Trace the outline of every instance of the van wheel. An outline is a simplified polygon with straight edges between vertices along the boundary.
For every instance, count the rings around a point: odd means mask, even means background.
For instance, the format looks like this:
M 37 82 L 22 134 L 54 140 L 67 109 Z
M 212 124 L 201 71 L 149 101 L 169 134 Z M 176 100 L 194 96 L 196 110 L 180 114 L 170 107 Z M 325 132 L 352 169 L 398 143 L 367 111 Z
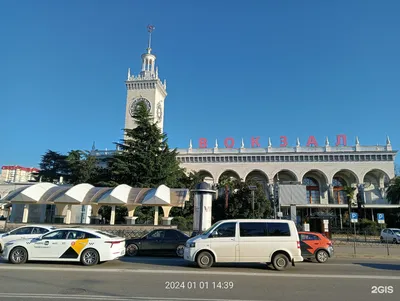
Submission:
M 285 255 L 281 253 L 277 253 L 273 258 L 272 263 L 275 269 L 279 271 L 285 270 L 288 266 L 289 266 L 290 262 L 286 255 Z
M 197 264 L 200 268 L 209 268 L 213 265 L 214 261 L 213 257 L 209 252 L 205 251 L 203 251 L 198 255 L 196 260 Z

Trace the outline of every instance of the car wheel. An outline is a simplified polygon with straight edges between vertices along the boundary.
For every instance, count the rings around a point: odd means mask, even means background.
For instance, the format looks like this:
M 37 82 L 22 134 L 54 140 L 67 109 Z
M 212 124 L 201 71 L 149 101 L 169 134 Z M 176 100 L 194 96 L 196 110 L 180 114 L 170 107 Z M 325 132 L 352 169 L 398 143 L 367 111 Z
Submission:
M 200 268 L 209 268 L 213 265 L 214 261 L 213 257 L 209 252 L 205 251 L 203 251 L 198 255 L 196 260 L 197 264 Z
M 327 252 L 324 250 L 319 250 L 316 254 L 316 260 L 320 263 L 324 263 L 328 260 L 329 256 Z
M 380 242 L 383 243 L 384 243 L 384 240 L 382 236 L 380 238 Z
M 129 244 L 126 248 L 126 255 L 132 257 L 136 256 L 138 253 L 139 249 L 137 245 L 132 243 L 133 244 Z
M 97 251 L 93 249 L 88 249 L 84 251 L 81 256 L 81 263 L 86 266 L 90 266 L 98 264 L 99 260 L 99 255 Z
M 26 262 L 28 257 L 28 254 L 26 249 L 22 247 L 15 247 L 15 248 L 11 250 L 9 257 L 9 261 L 14 264 L 22 264 Z
M 272 262 L 273 265 L 276 270 L 280 271 L 284 270 L 289 266 L 290 262 L 287 256 L 281 253 L 279 253 L 273 257 Z
M 185 246 L 183 245 L 179 245 L 176 250 L 176 253 L 178 257 L 183 257 L 184 255 L 184 250 Z

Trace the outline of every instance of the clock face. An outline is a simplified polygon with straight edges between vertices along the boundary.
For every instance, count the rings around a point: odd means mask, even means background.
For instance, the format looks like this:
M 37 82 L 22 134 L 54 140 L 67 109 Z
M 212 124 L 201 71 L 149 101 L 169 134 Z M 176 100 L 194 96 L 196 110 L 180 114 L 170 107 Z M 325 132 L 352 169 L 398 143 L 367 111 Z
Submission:
M 160 122 L 162 118 L 162 106 L 160 102 L 157 107 L 157 117 Z
M 136 110 L 137 105 L 141 102 L 144 102 L 149 112 L 151 108 L 151 106 L 150 102 L 146 99 L 142 97 L 139 98 L 135 99 L 132 103 L 130 107 L 130 114 L 133 118 L 133 116 Z

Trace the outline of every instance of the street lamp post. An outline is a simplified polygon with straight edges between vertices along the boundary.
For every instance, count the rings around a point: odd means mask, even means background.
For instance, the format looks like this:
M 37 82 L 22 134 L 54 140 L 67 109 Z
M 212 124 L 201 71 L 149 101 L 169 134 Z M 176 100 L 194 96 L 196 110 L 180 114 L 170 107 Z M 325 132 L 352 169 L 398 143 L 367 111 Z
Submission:
M 254 220 L 254 205 L 255 199 L 254 201 L 255 196 L 254 194 L 256 189 L 258 188 L 255 186 L 249 186 L 248 188 L 251 190 L 252 194 L 252 201 L 251 205 L 252 209 L 252 217 Z

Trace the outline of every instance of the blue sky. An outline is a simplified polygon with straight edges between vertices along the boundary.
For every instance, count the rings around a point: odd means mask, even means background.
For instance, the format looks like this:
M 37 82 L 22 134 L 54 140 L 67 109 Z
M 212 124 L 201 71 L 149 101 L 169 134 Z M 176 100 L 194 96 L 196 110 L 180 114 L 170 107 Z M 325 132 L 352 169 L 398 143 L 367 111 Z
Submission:
M 99 149 L 114 149 L 113 142 L 122 138 L 126 97 L 125 82 L 128 67 L 136 74 L 141 70 L 140 56 L 145 50 L 147 42 L 146 25 L 155 24 L 152 48 L 156 55 L 161 79 L 166 78 L 168 83 L 165 113 L 165 129 L 172 147 L 185 148 L 193 138 L 193 146 L 197 147 L 199 138 L 208 138 L 211 148 L 217 138 L 221 146 L 225 137 L 234 137 L 238 147 L 242 136 L 249 147 L 251 136 L 260 136 L 261 145 L 267 146 L 269 136 L 273 145 L 278 146 L 280 135 L 287 135 L 289 144 L 295 145 L 297 136 L 304 145 L 311 134 L 323 145 L 326 135 L 334 144 L 336 134 L 346 134 L 352 146 L 357 135 L 362 145 L 384 144 L 386 135 L 390 136 L 394 149 L 400 149 L 399 112 L 400 39 L 400 1 L 310 1 L 182 1 L 123 1 L 88 0 L 50 1 L 20 1 L 0 1 L 0 35 L 2 39 L 0 50 L 0 76 L 1 130 L 0 165 L 38 166 L 41 156 L 48 149 L 66 153 L 73 149 L 90 149 L 94 140 Z

